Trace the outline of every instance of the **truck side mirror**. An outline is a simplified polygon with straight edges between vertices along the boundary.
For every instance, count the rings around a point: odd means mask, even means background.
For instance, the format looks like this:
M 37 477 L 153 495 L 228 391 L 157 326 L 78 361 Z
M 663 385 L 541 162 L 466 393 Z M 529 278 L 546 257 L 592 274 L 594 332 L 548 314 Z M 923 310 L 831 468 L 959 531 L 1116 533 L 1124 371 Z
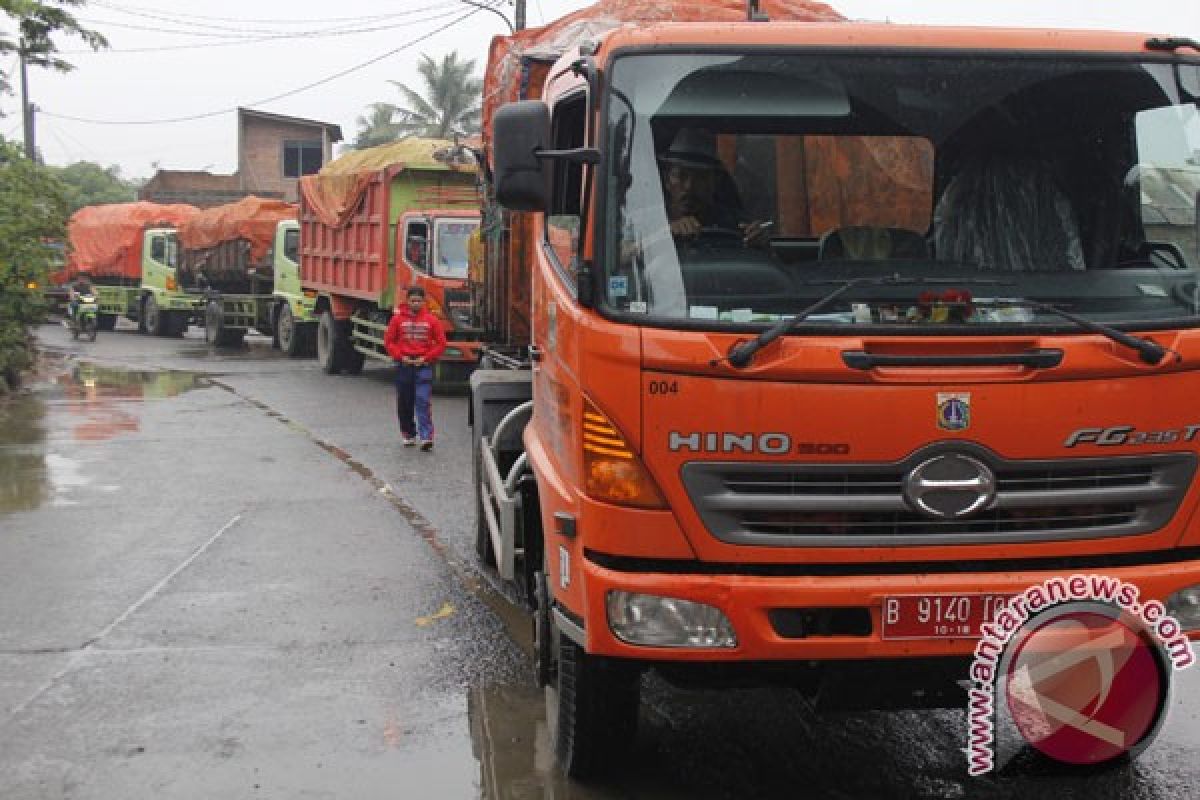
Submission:
M 493 121 L 493 147 L 496 199 L 499 204 L 511 210 L 524 211 L 544 211 L 548 204 L 548 184 L 547 175 L 537 154 L 547 148 L 550 140 L 550 114 L 546 104 L 538 100 L 507 103 L 497 111 Z

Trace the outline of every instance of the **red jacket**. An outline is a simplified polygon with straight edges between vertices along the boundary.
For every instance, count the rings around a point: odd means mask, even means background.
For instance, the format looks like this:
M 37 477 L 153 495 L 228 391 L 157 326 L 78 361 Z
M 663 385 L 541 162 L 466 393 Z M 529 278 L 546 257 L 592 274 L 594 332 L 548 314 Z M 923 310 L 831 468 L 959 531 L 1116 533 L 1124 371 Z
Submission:
M 442 353 L 446 346 L 446 336 L 440 320 L 427 309 L 423 309 L 415 316 L 407 305 L 402 305 L 393 315 L 384 337 L 385 347 L 389 356 L 395 361 L 399 361 L 404 357 L 421 357 L 428 363 L 433 363 Z

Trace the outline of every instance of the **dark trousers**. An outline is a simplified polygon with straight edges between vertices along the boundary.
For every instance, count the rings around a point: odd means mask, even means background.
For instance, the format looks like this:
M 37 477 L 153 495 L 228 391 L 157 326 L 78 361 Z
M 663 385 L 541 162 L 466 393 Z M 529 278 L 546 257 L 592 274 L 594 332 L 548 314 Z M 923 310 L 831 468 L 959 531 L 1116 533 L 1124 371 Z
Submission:
M 434 435 L 431 405 L 432 395 L 433 367 L 428 365 L 419 367 L 397 364 L 396 369 L 396 405 L 398 422 L 403 435 L 407 437 L 419 436 L 421 440 L 432 440 Z

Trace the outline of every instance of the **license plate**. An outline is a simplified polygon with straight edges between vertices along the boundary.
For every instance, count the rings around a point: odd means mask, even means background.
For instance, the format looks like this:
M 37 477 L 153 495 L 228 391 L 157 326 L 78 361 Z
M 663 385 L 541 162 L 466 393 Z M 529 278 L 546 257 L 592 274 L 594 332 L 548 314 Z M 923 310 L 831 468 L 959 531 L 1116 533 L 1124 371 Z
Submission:
M 886 639 L 918 639 L 979 638 L 982 624 L 993 620 L 1006 604 L 1012 595 L 994 594 L 929 594 L 917 595 L 887 596 L 883 600 L 881 638 Z

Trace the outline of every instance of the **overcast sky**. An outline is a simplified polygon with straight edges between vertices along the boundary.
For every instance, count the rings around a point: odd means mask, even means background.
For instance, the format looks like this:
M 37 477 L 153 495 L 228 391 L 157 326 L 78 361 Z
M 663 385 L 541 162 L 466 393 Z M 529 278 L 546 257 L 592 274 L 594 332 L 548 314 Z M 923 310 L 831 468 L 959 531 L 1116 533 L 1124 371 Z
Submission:
M 476 60 L 482 72 L 490 37 L 507 29 L 500 16 L 454 0 L 211 0 L 201 3 L 172 0 L 91 0 L 77 14 L 84 24 L 107 35 L 112 49 L 98 53 L 81 52 L 79 41 L 60 37 L 60 46 L 78 68 L 65 76 L 35 70 L 30 77 L 32 99 L 45 112 L 38 116 L 38 144 L 48 163 L 65 164 L 82 159 L 119 165 L 126 176 L 149 178 L 156 164 L 170 169 L 201 169 L 229 173 L 236 169 L 235 107 L 240 106 L 341 124 L 346 140 L 355 137 L 356 119 L 370 102 L 400 100 L 389 79 L 420 86 L 415 64 L 423 52 L 436 57 L 453 50 Z M 992 0 L 985 2 L 966 0 L 845 0 L 830 4 L 849 18 L 899 22 L 1124 29 L 1200 38 L 1200 3 L 1195 0 Z M 537 25 L 589 4 L 583 0 L 528 0 L 528 25 Z M 0 134 L 19 140 L 21 130 L 18 98 L 0 97 Z M 180 123 L 99 125 L 69 120 L 63 116 L 122 122 L 165 119 L 228 112 Z M 279 100 L 270 98 L 331 78 L 326 82 Z M 280 37 L 280 33 L 330 33 L 337 35 Z M 506 15 L 512 16 L 509 0 L 494 0 Z M 377 62 L 339 77 L 332 77 L 373 59 Z M 0 67 L 13 73 L 16 59 Z

